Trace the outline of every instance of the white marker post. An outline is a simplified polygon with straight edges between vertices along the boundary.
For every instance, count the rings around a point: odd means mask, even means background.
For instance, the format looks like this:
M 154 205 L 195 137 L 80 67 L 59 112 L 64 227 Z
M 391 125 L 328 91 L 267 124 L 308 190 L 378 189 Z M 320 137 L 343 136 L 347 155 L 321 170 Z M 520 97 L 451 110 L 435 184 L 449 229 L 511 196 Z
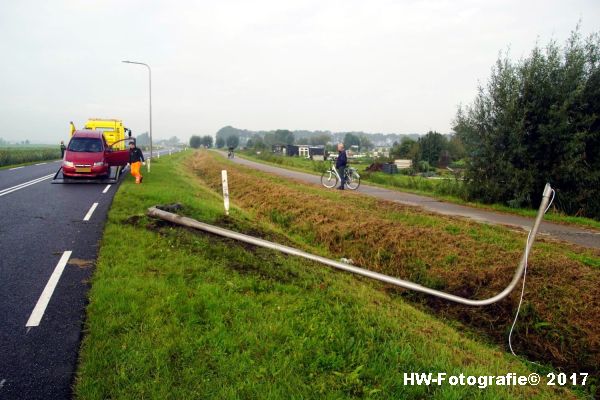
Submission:
M 229 198 L 228 185 L 227 172 L 226 170 L 222 170 L 222 177 L 223 197 L 224 201 L 225 215 L 229 216 Z

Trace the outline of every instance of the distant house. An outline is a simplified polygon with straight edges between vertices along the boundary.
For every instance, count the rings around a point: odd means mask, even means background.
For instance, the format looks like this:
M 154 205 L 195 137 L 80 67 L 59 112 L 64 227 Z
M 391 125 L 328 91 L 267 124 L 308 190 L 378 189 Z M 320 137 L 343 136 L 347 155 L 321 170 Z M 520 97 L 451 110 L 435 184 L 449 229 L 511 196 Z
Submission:
M 316 155 L 319 156 L 325 156 L 325 150 L 324 146 L 320 145 L 316 146 L 310 145 L 286 145 L 279 144 L 271 146 L 273 153 L 278 154 L 290 156 L 298 156 L 304 158 L 311 158 Z
M 287 153 L 287 145 L 279 144 L 274 144 L 276 145 L 272 145 L 272 152 L 275 154 L 286 155 Z
M 412 167 L 412 160 L 408 159 L 397 159 L 395 160 L 394 161 L 395 166 L 396 165 L 398 169 L 407 169 Z
M 390 156 L 390 149 L 387 147 L 378 147 L 373 150 L 372 155 L 375 157 L 386 157 L 386 158 Z

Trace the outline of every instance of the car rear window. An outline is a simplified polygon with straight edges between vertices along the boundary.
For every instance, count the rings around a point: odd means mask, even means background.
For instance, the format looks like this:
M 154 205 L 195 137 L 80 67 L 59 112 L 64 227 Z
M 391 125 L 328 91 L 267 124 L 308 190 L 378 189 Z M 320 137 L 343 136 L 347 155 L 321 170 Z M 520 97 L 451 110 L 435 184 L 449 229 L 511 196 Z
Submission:
M 68 150 L 75 152 L 103 152 L 102 140 L 95 138 L 72 138 L 69 143 Z

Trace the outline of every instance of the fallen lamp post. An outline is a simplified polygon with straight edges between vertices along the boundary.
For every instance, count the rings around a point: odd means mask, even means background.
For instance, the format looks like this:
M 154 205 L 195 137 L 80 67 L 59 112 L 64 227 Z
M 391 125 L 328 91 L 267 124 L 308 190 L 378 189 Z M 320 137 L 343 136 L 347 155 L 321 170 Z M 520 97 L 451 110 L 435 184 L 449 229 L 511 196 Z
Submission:
M 200 230 L 235 240 L 281 252 L 286 254 L 300 257 L 321 263 L 335 268 L 403 288 L 423 293 L 458 303 L 471 306 L 484 306 L 492 304 L 506 297 L 514 288 L 519 281 L 525 269 L 529 253 L 541 222 L 550 202 L 550 196 L 553 191 L 550 185 L 546 184 L 541 202 L 533 225 L 529 233 L 523 254 L 511 281 L 507 287 L 499 293 L 492 297 L 480 300 L 466 298 L 441 291 L 425 287 L 416 283 L 383 274 L 324 257 L 312 254 L 298 249 L 222 228 L 152 207 L 148 209 L 147 214 L 152 217 L 162 219 L 180 225 Z

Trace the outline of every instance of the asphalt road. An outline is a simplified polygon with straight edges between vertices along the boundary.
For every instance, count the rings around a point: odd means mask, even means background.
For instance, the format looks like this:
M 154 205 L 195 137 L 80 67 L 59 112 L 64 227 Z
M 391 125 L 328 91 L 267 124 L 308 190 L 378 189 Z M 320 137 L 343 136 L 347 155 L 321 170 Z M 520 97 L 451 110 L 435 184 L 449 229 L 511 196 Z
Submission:
M 477 208 L 445 202 L 433 198 L 369 185 L 361 184 L 357 192 L 387 200 L 422 208 L 428 211 L 446 215 L 468 218 L 479 222 L 495 224 L 518 228 L 528 231 L 533 224 L 533 219 L 505 213 L 501 213 Z M 543 222 L 540 226 L 538 235 L 550 237 L 585 247 L 600 249 L 600 231 L 549 222 Z M 248 160 L 236 156 L 232 161 L 252 168 L 309 183 L 320 185 L 320 176 L 291 170 Z M 225 157 L 225 152 L 218 152 Z
M 60 165 L 58 161 L 0 171 L 0 399 L 68 399 L 72 397 L 72 387 L 85 314 L 86 297 L 107 213 L 118 185 L 76 184 L 52 185 L 50 180 Z M 132 179 L 126 170 L 123 179 Z M 69 257 L 66 265 L 59 263 Z M 144 183 L 151 182 L 151 174 Z

